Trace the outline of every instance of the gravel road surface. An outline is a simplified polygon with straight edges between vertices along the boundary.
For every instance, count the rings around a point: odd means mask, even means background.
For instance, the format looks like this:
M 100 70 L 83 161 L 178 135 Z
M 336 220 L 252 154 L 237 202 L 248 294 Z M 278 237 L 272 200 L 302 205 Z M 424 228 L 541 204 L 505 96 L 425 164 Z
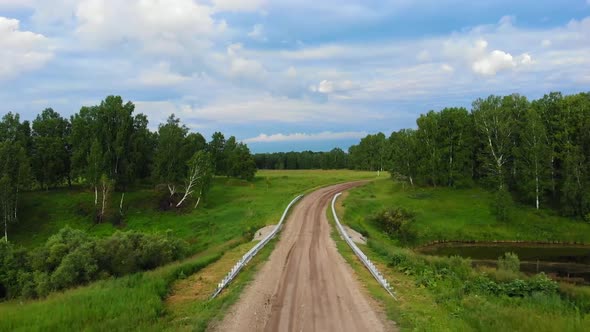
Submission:
M 305 196 L 293 209 L 280 236 L 279 240 L 269 259 L 260 270 L 250 285 L 245 289 L 240 298 L 229 310 L 222 321 L 210 328 L 219 331 L 359 331 L 367 332 L 395 330 L 394 322 L 387 322 L 383 314 L 376 309 L 374 304 L 363 291 L 352 269 L 337 251 L 336 246 L 330 235 L 331 227 L 326 216 L 326 210 L 332 197 L 337 193 L 362 184 L 364 182 L 352 182 L 323 188 Z

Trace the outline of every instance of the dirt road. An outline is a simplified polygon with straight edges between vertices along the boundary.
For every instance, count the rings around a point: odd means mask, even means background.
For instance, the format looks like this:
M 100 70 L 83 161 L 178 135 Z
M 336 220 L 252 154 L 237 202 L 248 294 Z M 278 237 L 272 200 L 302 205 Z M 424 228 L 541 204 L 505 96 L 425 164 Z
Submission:
M 222 322 L 212 328 L 219 331 L 377 331 L 393 330 L 394 325 L 382 322 L 383 318 L 373 307 L 369 300 L 362 291 L 353 271 L 338 252 L 330 234 L 331 227 L 326 216 L 326 209 L 334 194 L 363 183 L 356 182 L 336 185 L 320 189 L 304 197 L 293 210 L 269 259 L 258 273 L 254 281 L 245 289 L 237 303 L 231 308 Z

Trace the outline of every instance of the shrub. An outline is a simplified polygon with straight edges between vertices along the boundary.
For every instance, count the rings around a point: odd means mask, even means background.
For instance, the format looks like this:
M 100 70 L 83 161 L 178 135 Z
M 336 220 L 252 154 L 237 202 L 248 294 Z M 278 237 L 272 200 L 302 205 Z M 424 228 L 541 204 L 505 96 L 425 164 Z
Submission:
M 498 221 L 509 221 L 511 214 L 513 206 L 513 201 L 511 196 L 509 192 L 505 189 L 500 189 L 495 193 L 491 208 L 493 213 Z
M 390 236 L 400 238 L 403 242 L 410 243 L 414 241 L 416 237 L 415 233 L 411 227 L 414 216 L 412 213 L 402 208 L 389 208 L 380 212 L 370 219 L 375 223 L 386 233 Z
M 188 254 L 188 244 L 184 241 L 174 238 L 168 233 L 164 235 L 148 235 L 136 232 L 117 232 L 109 237 L 101 239 L 90 237 L 82 231 L 66 228 L 49 238 L 45 244 L 29 254 L 21 249 L 16 249 L 9 243 L 0 243 L 0 298 L 5 297 L 12 298 L 20 296 L 27 298 L 42 297 L 53 291 L 69 288 L 113 275 L 118 276 L 154 268 L 184 257 Z
M 516 253 L 508 252 L 502 256 L 498 258 L 498 269 L 501 270 L 507 271 L 514 272 L 516 273 L 520 271 L 520 261 Z

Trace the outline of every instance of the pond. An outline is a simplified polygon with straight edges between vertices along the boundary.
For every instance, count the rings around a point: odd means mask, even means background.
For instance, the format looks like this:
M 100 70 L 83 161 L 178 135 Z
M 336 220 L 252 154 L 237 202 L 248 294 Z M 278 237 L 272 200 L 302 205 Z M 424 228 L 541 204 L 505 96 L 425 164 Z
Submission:
M 439 256 L 458 256 L 471 258 L 475 265 L 495 266 L 498 258 L 507 252 L 515 252 L 521 260 L 521 271 L 530 274 L 544 272 L 555 279 L 577 283 L 590 284 L 590 246 L 529 244 L 519 243 L 467 243 L 447 243 L 422 247 L 415 250 L 423 254 Z

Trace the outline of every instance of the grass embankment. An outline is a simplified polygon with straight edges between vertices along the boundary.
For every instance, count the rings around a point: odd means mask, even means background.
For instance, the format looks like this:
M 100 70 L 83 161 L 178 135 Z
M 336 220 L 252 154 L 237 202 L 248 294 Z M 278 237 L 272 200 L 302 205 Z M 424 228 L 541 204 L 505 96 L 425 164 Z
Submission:
M 14 244 L 33 247 L 43 243 L 51 236 L 67 225 L 73 228 L 86 230 L 90 234 L 101 236 L 111 235 L 116 229 L 133 230 L 151 233 L 172 230 L 174 235 L 182 238 L 191 243 L 196 251 L 203 250 L 209 246 L 224 242 L 243 235 L 265 225 L 277 222 L 284 208 L 294 196 L 313 188 L 339 182 L 375 178 L 375 172 L 359 172 L 344 170 L 325 171 L 321 170 L 309 171 L 259 171 L 254 181 L 249 182 L 221 177 L 217 177 L 205 202 L 196 209 L 188 212 L 160 211 L 158 207 L 158 194 L 152 189 L 140 189 L 125 193 L 125 217 L 123 226 L 116 227 L 109 223 L 94 224 L 91 214 L 95 194 L 87 188 L 64 189 L 23 193 L 21 203 L 19 222 L 10 227 L 9 238 Z M 111 206 L 119 206 L 120 193 L 114 193 L 111 200 Z
M 241 290 L 253 276 L 260 262 L 266 259 L 272 250 L 273 241 L 258 255 L 223 294 L 212 301 L 207 300 L 217 284 L 243 253 L 254 245 L 248 237 L 259 227 L 277 222 L 287 204 L 295 195 L 317 187 L 339 182 L 375 178 L 374 172 L 330 171 L 261 171 L 252 183 L 218 177 L 207 201 L 196 210 L 184 213 L 158 211 L 156 194 L 151 190 L 145 189 L 126 194 L 127 209 L 125 223 L 121 228 L 146 232 L 161 232 L 171 229 L 175 235 L 188 240 L 199 254 L 181 262 L 174 263 L 152 271 L 101 281 L 75 289 L 53 294 L 44 299 L 24 302 L 14 300 L 0 304 L 0 330 L 195 330 L 204 330 L 212 320 L 221 318 L 223 313 L 238 297 Z M 12 241 L 33 248 L 64 226 L 82 229 L 96 236 L 109 235 L 118 229 L 109 224 L 92 225 L 92 219 L 80 211 L 81 204 L 92 203 L 93 193 L 84 191 L 58 191 L 25 193 L 20 225 L 12 231 Z
M 511 210 L 511 220 L 502 222 L 497 221 L 491 210 L 492 194 L 480 188 L 466 189 L 432 188 L 419 188 L 413 189 L 394 183 L 390 180 L 378 180 L 352 191 L 347 201 L 348 206 L 346 218 L 350 226 L 360 232 L 373 226 L 366 218 L 388 207 L 402 207 L 414 214 L 411 228 L 417 236 L 414 245 L 421 245 L 436 241 L 519 241 L 585 243 L 590 244 L 590 224 L 559 216 L 555 212 L 545 209 L 537 211 L 532 207 L 517 205 Z
M 480 211 L 476 215 L 484 216 L 484 222 L 480 221 L 473 225 L 469 223 L 469 211 L 476 212 L 478 206 L 482 210 L 486 203 L 485 193 L 478 190 L 454 193 L 443 189 L 397 192 L 400 188 L 388 181 L 378 181 L 353 190 L 338 201 L 337 210 L 342 222 L 367 234 L 368 242 L 366 246 L 359 245 L 391 283 L 398 297 L 397 301 L 390 297 L 373 278 L 343 241 L 335 234 L 335 238 L 340 251 L 354 269 L 372 297 L 376 299 L 390 319 L 395 320 L 403 330 L 434 331 L 584 331 L 590 324 L 590 296 L 588 287 L 575 287 L 571 285 L 557 285 L 545 278 L 537 279 L 527 277 L 519 273 L 472 268 L 469 260 L 459 258 L 427 257 L 399 247 L 397 241 L 385 235 L 365 218 L 392 204 L 398 204 L 416 213 L 416 224 L 423 228 L 421 241 L 435 240 L 434 234 L 444 234 L 446 239 L 463 234 L 470 234 L 473 239 L 486 239 L 484 233 L 478 227 L 490 226 L 496 223 L 492 216 Z M 519 234 L 528 226 L 519 222 L 515 227 L 505 226 L 495 236 Z M 436 221 L 438 215 L 449 223 L 456 223 L 466 228 L 459 234 L 457 224 L 450 226 L 448 232 L 443 232 L 443 223 Z M 562 218 L 546 216 L 543 227 L 548 227 Z M 421 192 L 421 199 L 410 198 Z M 435 201 L 431 209 L 427 208 L 431 200 Z M 517 213 L 528 214 L 532 212 L 524 210 Z M 532 235 L 531 240 L 539 240 Z M 564 230 L 561 235 L 569 233 Z

